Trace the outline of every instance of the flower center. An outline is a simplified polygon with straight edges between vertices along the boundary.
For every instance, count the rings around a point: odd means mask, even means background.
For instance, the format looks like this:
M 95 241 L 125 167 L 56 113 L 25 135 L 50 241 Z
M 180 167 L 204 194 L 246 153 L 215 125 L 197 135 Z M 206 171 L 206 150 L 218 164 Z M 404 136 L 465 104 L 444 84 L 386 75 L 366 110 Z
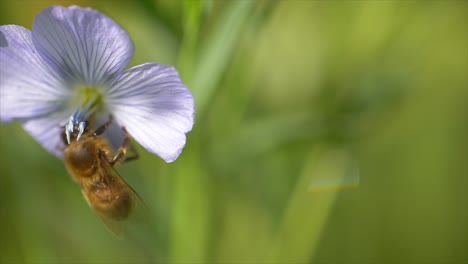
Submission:
M 83 86 L 75 87 L 76 94 L 72 103 L 78 105 L 74 114 L 70 116 L 69 121 L 65 127 L 65 133 L 68 144 L 70 144 L 73 139 L 79 140 L 82 135 L 85 131 L 89 118 L 97 112 L 103 110 L 104 104 L 102 92 L 99 88 Z
M 79 86 L 75 88 L 77 92 L 76 98 L 78 99 L 78 108 L 85 112 L 86 116 L 88 117 L 94 113 L 94 112 L 102 110 L 104 104 L 103 97 L 101 89 L 94 87 L 83 86 Z

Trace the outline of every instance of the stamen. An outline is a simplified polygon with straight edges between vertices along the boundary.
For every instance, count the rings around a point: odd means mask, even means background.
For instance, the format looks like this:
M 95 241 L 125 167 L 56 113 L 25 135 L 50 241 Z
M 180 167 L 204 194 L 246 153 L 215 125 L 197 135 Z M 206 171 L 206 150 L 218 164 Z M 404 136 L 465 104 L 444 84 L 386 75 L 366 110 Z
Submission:
M 73 116 L 71 116 L 69 121 L 65 128 L 65 131 L 67 139 L 68 144 L 72 143 L 71 142 L 71 134 L 73 131 Z
M 66 138 L 69 145 L 72 141 L 75 136 L 77 141 L 81 138 L 85 130 L 87 120 L 97 111 L 102 107 L 102 97 L 98 90 L 96 89 L 85 88 L 82 92 L 83 99 L 72 116 L 70 116 L 69 123 L 65 126 L 65 130 Z
M 94 94 L 86 101 L 82 103 L 81 106 L 86 102 L 86 103 L 87 104 L 82 107 L 77 108 L 73 116 L 75 124 L 76 126 L 80 121 L 84 121 L 88 119 L 97 109 L 97 100 L 99 96 L 96 94 Z
M 85 126 L 85 122 L 80 122 L 78 127 L 79 131 L 77 137 L 77 141 L 79 140 L 84 131 Z

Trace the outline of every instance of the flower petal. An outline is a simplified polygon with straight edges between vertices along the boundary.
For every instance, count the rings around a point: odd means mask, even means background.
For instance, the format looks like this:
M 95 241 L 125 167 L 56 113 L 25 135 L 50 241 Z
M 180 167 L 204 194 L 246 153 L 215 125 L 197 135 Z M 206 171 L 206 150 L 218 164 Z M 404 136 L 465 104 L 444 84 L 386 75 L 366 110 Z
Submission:
M 38 54 L 33 44 L 30 31 L 24 27 L 13 25 L 8 25 L 4 26 L 0 26 L 0 119 L 3 121 L 10 121 L 16 118 L 30 118 L 45 115 L 58 110 L 63 102 L 69 91 L 64 88 L 63 80 L 58 76 L 46 65 Z
M 186 142 L 185 134 L 191 130 L 194 122 L 194 102 L 192 94 L 182 82 L 176 70 L 172 67 L 151 63 L 147 63 L 127 70 L 113 83 L 107 93 L 106 98 L 110 112 L 113 113 L 115 119 L 120 125 L 124 126 L 133 138 L 149 151 L 155 153 L 167 162 L 172 162 L 179 156 Z
M 23 128 L 32 136 L 48 151 L 59 158 L 63 158 L 63 153 L 65 146 L 62 135 L 64 131 L 63 127 L 67 122 L 69 117 L 69 113 L 65 112 L 59 112 L 45 117 L 26 120 L 23 124 Z
M 111 145 L 113 150 L 115 151 L 122 146 L 125 136 L 124 130 L 122 129 L 121 125 L 116 122 L 111 122 L 111 124 L 107 128 L 102 135 Z M 102 111 L 93 116 L 94 120 L 93 121 L 93 127 L 89 127 L 89 129 L 95 130 L 104 124 L 109 121 L 109 119 L 110 113 L 106 111 Z
M 40 54 L 50 63 L 54 65 L 56 70 L 68 80 L 93 85 L 100 85 L 118 73 L 122 72 L 131 60 L 134 50 L 133 44 L 126 31 L 108 17 L 92 9 L 73 6 L 67 8 L 59 6 L 53 6 L 38 14 L 34 22 L 32 35 L 34 43 Z

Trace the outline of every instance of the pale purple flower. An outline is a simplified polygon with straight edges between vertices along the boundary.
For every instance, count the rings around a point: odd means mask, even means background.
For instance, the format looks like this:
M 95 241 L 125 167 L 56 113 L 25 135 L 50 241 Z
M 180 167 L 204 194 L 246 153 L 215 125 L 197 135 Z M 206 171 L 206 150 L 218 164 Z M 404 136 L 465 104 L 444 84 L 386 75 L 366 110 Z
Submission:
M 119 146 L 124 135 L 121 126 L 125 128 L 134 139 L 149 151 L 156 154 L 168 162 L 172 162 L 179 156 L 186 142 L 186 133 L 190 131 L 194 121 L 194 101 L 191 93 L 182 82 L 176 70 L 172 67 L 154 63 L 147 63 L 125 70 L 134 53 L 133 44 L 126 31 L 108 17 L 90 8 L 52 6 L 36 16 L 32 31 L 17 25 L 8 25 L 0 26 L 0 119 L 4 122 L 19 120 L 25 129 L 47 150 L 58 157 L 62 157 L 64 145 L 62 138 L 64 127 L 74 113 L 76 123 L 76 110 L 83 110 L 82 117 L 92 115 L 103 123 L 111 113 L 114 121 L 105 134 L 113 146 Z

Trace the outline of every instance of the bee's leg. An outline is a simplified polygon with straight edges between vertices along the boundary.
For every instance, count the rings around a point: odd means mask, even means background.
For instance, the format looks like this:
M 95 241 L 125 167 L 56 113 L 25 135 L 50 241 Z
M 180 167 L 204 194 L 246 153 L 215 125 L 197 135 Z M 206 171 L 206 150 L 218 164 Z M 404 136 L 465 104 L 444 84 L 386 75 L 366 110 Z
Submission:
M 128 156 L 122 161 L 125 162 L 131 161 L 135 160 L 138 160 L 139 158 L 139 154 L 137 150 L 134 146 L 130 140 L 128 147 L 128 148 L 132 153 L 134 155 L 130 156 Z
M 97 136 L 101 134 L 109 127 L 113 120 L 113 116 L 111 115 L 109 115 L 109 117 L 108 121 L 96 129 L 94 133 L 93 132 L 93 136 Z
M 116 164 L 125 162 L 138 159 L 139 155 L 136 149 L 132 144 L 131 142 L 131 138 L 127 131 L 123 126 L 122 128 L 125 134 L 125 137 L 121 146 L 116 154 L 110 162 L 113 167 Z M 133 156 L 128 157 L 126 156 L 127 152 L 127 150 L 131 150 L 134 154 Z

